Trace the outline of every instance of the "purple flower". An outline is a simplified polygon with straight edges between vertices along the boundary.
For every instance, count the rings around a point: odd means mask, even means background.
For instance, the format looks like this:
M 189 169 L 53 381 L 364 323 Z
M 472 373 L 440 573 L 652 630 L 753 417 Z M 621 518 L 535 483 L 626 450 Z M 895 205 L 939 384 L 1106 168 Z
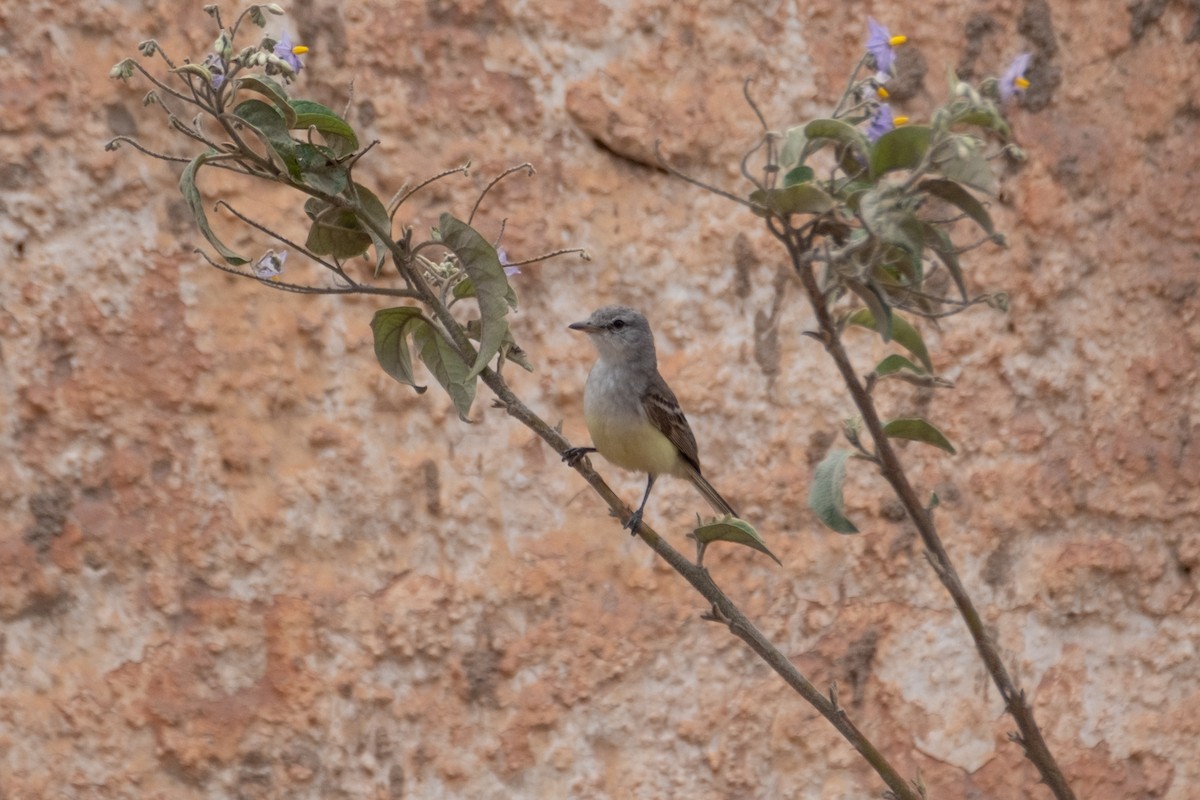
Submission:
M 218 53 L 211 53 L 206 56 L 203 64 L 209 71 L 211 75 L 211 86 L 215 89 L 220 89 L 226 78 L 227 66 L 225 61 Z
M 868 140 L 872 143 L 878 140 L 881 136 L 895 128 L 895 123 L 892 111 L 888 103 L 880 103 L 870 119 L 866 133 Z
M 291 68 L 293 73 L 297 74 L 302 70 L 303 66 L 298 56 L 308 52 L 308 47 L 301 45 L 293 45 L 288 32 L 283 32 L 273 51 L 276 56 L 288 64 Z
M 1018 95 L 1022 94 L 1030 85 L 1024 74 L 1028 67 L 1031 57 L 1030 53 L 1023 53 L 1016 56 L 1005 71 L 999 80 L 998 91 L 1002 104 L 1006 104 Z
M 500 263 L 503 267 L 506 276 L 511 277 L 522 273 L 519 267 L 510 265 L 507 254 L 504 248 L 501 247 L 497 249 L 497 253 Z
M 882 73 L 890 74 L 895 59 L 894 48 L 907 41 L 907 37 L 900 35 L 892 36 L 887 28 L 871 17 L 868 17 L 868 27 L 869 33 L 866 48 L 874 60 L 876 69 Z
M 260 259 L 253 264 L 252 269 L 254 275 L 261 280 L 273 280 L 281 274 L 288 254 L 286 250 L 277 253 L 273 250 L 268 250 Z

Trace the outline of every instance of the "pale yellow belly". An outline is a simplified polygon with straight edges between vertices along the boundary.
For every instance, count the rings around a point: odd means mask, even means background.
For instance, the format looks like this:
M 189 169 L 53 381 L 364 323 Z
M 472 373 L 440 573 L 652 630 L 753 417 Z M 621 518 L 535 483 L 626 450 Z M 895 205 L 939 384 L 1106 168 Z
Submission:
M 612 419 L 604 420 L 588 415 L 587 425 L 595 447 L 610 463 L 631 470 L 658 475 L 673 473 L 677 467 L 678 451 L 674 445 L 645 419 L 633 418 Z

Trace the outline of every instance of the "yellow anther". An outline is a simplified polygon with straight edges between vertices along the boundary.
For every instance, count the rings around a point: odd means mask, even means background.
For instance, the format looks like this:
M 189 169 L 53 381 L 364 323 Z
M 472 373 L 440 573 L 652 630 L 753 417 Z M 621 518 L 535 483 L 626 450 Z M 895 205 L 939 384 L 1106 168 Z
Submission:
M 1018 76 L 1014 81 L 1015 86 L 1021 89 L 1026 89 L 1030 86 L 1030 82 L 1022 76 Z
M 306 54 L 309 50 L 308 46 L 298 45 L 292 48 L 292 53 L 295 55 L 301 55 Z
M 889 97 L 889 93 L 884 86 L 880 85 L 876 87 L 877 95 L 882 99 L 886 99 Z
M 901 45 L 907 42 L 907 37 L 904 35 L 894 35 L 889 40 L 889 44 L 894 47 Z
M 900 126 L 906 124 L 909 120 L 909 118 L 905 116 L 898 116 L 893 118 L 893 122 L 895 126 Z

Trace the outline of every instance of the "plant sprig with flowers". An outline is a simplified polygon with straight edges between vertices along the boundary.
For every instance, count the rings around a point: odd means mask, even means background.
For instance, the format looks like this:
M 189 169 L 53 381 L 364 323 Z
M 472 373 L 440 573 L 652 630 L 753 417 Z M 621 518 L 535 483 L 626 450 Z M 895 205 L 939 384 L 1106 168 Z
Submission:
M 992 161 L 1003 152 L 1018 160 L 1024 155 L 1015 145 L 1003 111 L 1028 87 L 1029 54 L 1018 55 L 1000 75 L 973 86 L 950 74 L 948 98 L 924 124 L 893 114 L 886 85 L 893 74 L 897 49 L 909 41 L 869 18 L 865 50 L 832 114 L 778 132 L 771 129 L 747 90 L 746 96 L 763 127 L 763 134 L 742 160 L 742 175 L 755 187 L 745 199 L 672 170 L 678 176 L 742 203 L 759 216 L 785 251 L 815 313 L 817 330 L 804 332 L 821 342 L 837 367 L 858 413 L 842 425 L 849 448 L 833 448 L 815 469 L 808 504 L 826 527 L 843 534 L 859 533 L 844 511 L 843 486 L 849 462 L 869 462 L 887 480 L 922 538 L 929 561 L 963 617 L 977 650 L 1020 730 L 1013 735 L 1057 798 L 1068 800 L 1074 796 L 1043 738 L 1029 705 L 1007 671 L 999 651 L 947 553 L 935 526 L 936 493 L 921 499 L 900 462 L 895 441 L 916 441 L 955 455 L 954 445 L 931 421 L 917 417 L 885 418 L 876 405 L 875 388 L 881 381 L 900 380 L 924 388 L 952 388 L 939 374 L 920 331 L 920 320 L 952 316 L 980 303 L 1006 310 L 1008 299 L 1003 292 L 970 293 L 964 256 L 984 244 L 1003 245 L 985 199 L 996 191 Z M 842 336 L 852 325 L 870 330 L 898 348 L 867 371 L 853 365 Z M 758 153 L 763 157 L 761 176 L 747 166 Z
M 213 267 L 281 290 L 309 294 L 370 294 L 403 298 L 413 304 L 378 311 L 372 323 L 378 361 L 393 378 L 423 392 L 414 372 L 414 353 L 449 395 L 462 419 L 468 419 L 480 374 L 493 362 L 497 371 L 507 359 L 532 369 L 509 329 L 506 315 L 517 306 L 517 295 L 508 280 L 521 266 L 565 253 L 587 253 L 571 248 L 513 263 L 470 225 L 484 195 L 501 179 L 518 171 L 533 172 L 528 163 L 503 172 L 482 191 L 465 221 L 445 212 L 429 240 L 415 241 L 412 227 L 394 228 L 397 212 L 418 190 L 439 179 L 468 171 L 466 166 L 440 173 L 411 190 L 400 190 L 387 203 L 355 178 L 355 167 L 374 145 L 363 145 L 350 123 L 326 105 L 292 95 L 291 86 L 302 70 L 307 47 L 293 43 L 286 30 L 237 49 L 250 25 L 266 29 L 268 18 L 284 14 L 274 3 L 251 5 L 227 28 L 215 4 L 204 7 L 219 29 L 211 51 L 198 61 L 176 64 L 155 40 L 143 41 L 138 48 L 143 57 L 161 56 L 169 71 L 167 78 L 157 77 L 132 58 L 114 65 L 109 75 L 124 81 L 139 73 L 154 86 L 143 102 L 163 108 L 171 128 L 200 152 L 185 156 L 152 152 L 131 137 L 119 136 L 107 143 L 110 150 L 125 143 L 154 158 L 184 164 L 179 184 L 196 226 L 217 255 L 196 251 Z M 205 168 L 216 168 L 294 189 L 302 198 L 309 231 L 303 243 L 292 241 L 221 199 L 215 205 L 276 244 L 255 259 L 233 250 L 213 231 L 196 177 Z M 281 279 L 289 252 L 298 252 L 331 275 L 325 283 L 300 283 Z M 476 304 L 478 317 L 460 325 L 449 308 L 462 301 Z M 386 279 L 384 266 L 390 261 L 401 285 Z

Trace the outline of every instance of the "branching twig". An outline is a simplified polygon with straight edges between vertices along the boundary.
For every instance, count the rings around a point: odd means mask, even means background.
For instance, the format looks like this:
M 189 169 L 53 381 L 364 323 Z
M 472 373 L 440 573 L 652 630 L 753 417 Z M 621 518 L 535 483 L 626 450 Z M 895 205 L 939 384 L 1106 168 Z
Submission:
M 243 214 L 226 201 L 220 200 L 215 204 L 216 208 L 224 208 L 237 218 L 246 224 L 266 234 L 289 248 L 301 253 L 311 260 L 333 273 L 346 282 L 349 287 L 355 287 L 360 285 L 348 276 L 340 266 L 329 262 L 314 253 L 309 249 L 268 228 L 255 220 Z
M 483 200 L 491 189 L 507 176 L 523 169 L 527 171 L 527 177 L 531 177 L 537 172 L 531 163 L 525 161 L 525 163 L 511 167 L 503 171 L 487 184 L 478 197 L 467 219 L 467 224 L 471 225 L 477 211 Z
M 193 251 L 201 256 L 210 266 L 228 274 L 256 281 L 269 288 L 298 294 L 317 295 L 339 295 L 362 294 L 418 299 L 416 293 L 410 290 L 387 287 L 377 287 L 363 284 L 341 287 L 322 287 L 296 284 L 260 277 L 254 274 L 217 262 L 200 248 Z
M 756 211 L 765 211 L 765 207 L 750 202 L 739 196 L 715 186 L 705 183 L 682 172 L 670 164 L 661 153 L 660 141 L 656 140 L 654 150 L 658 164 L 669 173 L 690 184 L 697 186 L 717 195 Z
M 121 142 L 127 143 L 140 152 L 153 158 L 164 161 L 182 163 L 186 164 L 192 162 L 192 158 L 178 156 L 174 156 L 150 150 L 141 144 L 136 140 L 128 136 L 121 135 L 110 139 L 104 148 L 109 151 L 117 149 Z
M 583 261 L 591 261 L 591 254 L 584 248 L 567 248 L 553 251 L 530 258 L 519 261 L 510 261 L 504 266 L 522 266 L 543 261 L 563 255 L 574 253 L 578 253 Z
M 388 209 L 389 220 L 393 219 L 396 212 L 403 203 L 421 189 L 441 179 L 457 173 L 461 173 L 465 176 L 468 175 L 471 162 L 467 161 L 466 163 L 456 168 L 439 173 L 423 181 L 405 193 L 397 199 L 394 198 Z

